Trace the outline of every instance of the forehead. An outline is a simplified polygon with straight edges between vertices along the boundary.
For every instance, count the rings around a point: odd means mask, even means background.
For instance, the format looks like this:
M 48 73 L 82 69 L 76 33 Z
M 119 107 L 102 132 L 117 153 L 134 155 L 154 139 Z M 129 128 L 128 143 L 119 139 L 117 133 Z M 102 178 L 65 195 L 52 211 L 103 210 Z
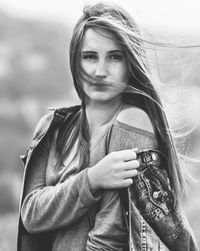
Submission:
M 97 28 L 94 29 L 90 28 L 85 31 L 85 33 L 83 39 L 82 47 L 82 51 L 85 50 L 105 51 L 118 50 L 122 49 L 118 41 L 117 40 L 115 35 L 110 32 L 103 29 Z

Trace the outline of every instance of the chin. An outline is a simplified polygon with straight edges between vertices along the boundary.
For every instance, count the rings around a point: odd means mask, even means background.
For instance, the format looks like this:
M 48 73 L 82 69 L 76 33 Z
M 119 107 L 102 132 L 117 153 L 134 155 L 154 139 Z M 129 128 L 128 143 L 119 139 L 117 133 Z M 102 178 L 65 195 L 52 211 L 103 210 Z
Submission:
M 95 95 L 94 94 L 89 96 L 90 95 L 86 95 L 88 96 L 88 100 L 92 101 L 93 102 L 103 102 L 114 101 L 112 100 L 117 99 L 121 96 L 118 94 L 111 94 L 105 93 L 107 94 L 101 93 L 99 93 Z

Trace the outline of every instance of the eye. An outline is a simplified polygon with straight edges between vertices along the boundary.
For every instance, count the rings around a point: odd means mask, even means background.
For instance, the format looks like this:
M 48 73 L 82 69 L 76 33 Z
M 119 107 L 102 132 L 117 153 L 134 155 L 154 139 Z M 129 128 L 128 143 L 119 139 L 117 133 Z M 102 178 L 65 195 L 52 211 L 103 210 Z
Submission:
M 123 58 L 124 57 L 120 54 L 113 54 L 109 56 L 109 60 L 114 61 L 121 61 Z
M 96 54 L 83 54 L 82 57 L 83 60 L 90 61 L 94 61 L 98 59 L 96 58 L 98 58 Z

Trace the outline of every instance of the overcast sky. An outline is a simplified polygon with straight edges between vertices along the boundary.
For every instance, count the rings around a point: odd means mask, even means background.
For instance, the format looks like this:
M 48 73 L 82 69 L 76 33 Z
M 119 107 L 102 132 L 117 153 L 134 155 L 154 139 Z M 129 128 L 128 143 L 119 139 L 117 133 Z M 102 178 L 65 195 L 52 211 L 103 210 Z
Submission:
M 199 34 L 200 34 L 200 0 L 112 0 L 108 1 L 117 3 L 122 6 L 130 12 L 141 25 L 147 28 L 150 27 L 159 26 L 163 29 L 172 30 L 179 30 L 181 29 L 187 31 L 193 30 Z M 85 4 L 97 2 L 96 0 L 90 1 L 92 0 L 0 0 L 0 10 L 2 10 L 12 14 L 21 16 L 38 18 L 43 19 L 47 18 L 53 20 L 57 20 L 66 23 L 74 24 L 82 12 L 82 8 Z

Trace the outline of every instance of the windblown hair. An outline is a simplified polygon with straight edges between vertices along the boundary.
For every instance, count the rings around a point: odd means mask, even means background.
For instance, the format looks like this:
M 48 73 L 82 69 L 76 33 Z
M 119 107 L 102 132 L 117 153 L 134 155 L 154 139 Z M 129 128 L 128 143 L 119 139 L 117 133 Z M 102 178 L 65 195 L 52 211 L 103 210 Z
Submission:
M 99 3 L 92 6 L 85 7 L 82 16 L 75 26 L 70 46 L 70 66 L 75 88 L 82 102 L 81 111 L 77 115 L 72 122 L 72 126 L 66 130 L 66 124 L 61 127 L 57 139 L 57 150 L 60 155 L 60 161 L 63 161 L 76 141 L 78 139 L 77 156 L 79 156 L 81 170 L 88 165 L 89 159 L 89 141 L 88 126 L 85 111 L 85 96 L 82 85 L 83 81 L 95 81 L 95 79 L 85 73 L 81 67 L 81 51 L 84 35 L 87 29 L 92 28 L 98 32 L 101 29 L 115 36 L 119 44 L 122 47 L 127 58 L 130 75 L 128 82 L 128 86 L 123 90 L 123 102 L 139 107 L 147 113 L 153 125 L 156 136 L 158 140 L 160 149 L 167 159 L 167 163 L 164 167 L 168 174 L 171 186 L 177 202 L 184 187 L 184 180 L 180 168 L 175 147 L 171 135 L 164 110 L 157 92 L 153 84 L 153 80 L 146 56 L 144 43 L 146 42 L 142 36 L 140 31 L 136 23 L 128 13 L 120 7 L 103 3 Z

